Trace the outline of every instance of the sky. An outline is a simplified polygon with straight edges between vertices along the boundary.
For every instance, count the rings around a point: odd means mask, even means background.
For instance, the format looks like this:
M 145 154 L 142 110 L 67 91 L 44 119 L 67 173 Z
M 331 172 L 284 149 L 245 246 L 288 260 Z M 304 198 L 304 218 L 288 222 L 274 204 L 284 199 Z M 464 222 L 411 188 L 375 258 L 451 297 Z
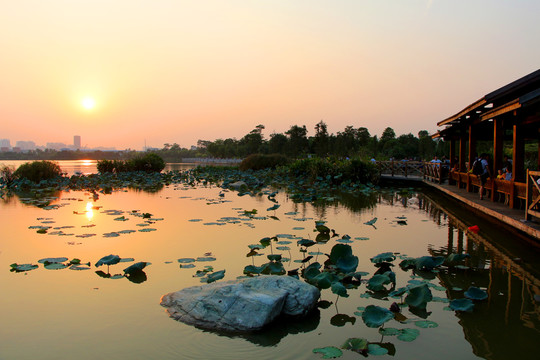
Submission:
M 260 124 L 265 125 L 264 136 L 287 131 L 293 125 L 305 125 L 312 136 L 315 124 L 324 120 L 330 133 L 337 133 L 347 126 L 366 127 L 372 135 L 380 136 L 386 127 L 392 127 L 397 135 L 427 130 L 434 134 L 438 122 L 458 112 L 487 93 L 540 68 L 540 0 L 153 0 L 0 0 L 0 139 L 34 141 L 39 146 L 51 141 L 72 144 L 74 135 L 81 135 L 83 146 L 141 150 L 144 145 L 161 148 L 166 143 L 189 147 L 199 140 L 241 138 Z

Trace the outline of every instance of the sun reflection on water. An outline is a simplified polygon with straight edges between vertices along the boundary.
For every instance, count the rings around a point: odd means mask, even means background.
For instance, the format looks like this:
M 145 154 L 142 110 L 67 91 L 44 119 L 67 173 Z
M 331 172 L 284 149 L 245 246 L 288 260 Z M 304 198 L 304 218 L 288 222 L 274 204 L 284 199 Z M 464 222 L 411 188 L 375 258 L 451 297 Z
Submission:
M 94 215 L 93 209 L 93 205 L 92 202 L 87 202 L 86 207 L 86 216 L 88 220 L 92 220 L 92 219 Z

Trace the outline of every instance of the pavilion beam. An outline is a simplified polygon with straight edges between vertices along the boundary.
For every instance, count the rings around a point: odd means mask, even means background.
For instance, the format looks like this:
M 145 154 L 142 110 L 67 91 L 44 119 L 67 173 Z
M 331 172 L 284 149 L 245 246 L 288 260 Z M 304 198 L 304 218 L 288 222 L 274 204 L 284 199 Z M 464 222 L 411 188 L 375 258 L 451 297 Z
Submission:
M 512 177 L 513 181 L 520 182 L 525 182 L 524 169 L 524 159 L 525 147 L 524 134 L 523 127 L 519 124 L 513 124 L 513 162 L 512 166 L 513 168 L 512 173 Z

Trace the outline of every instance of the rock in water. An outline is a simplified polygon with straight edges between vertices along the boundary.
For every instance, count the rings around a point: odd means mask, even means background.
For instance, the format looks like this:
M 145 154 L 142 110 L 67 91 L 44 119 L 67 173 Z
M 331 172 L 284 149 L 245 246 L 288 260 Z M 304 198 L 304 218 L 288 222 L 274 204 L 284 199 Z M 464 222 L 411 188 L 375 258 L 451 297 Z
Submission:
M 194 326 L 210 330 L 237 332 L 247 332 L 260 329 L 271 322 L 279 315 L 298 316 L 304 316 L 314 308 L 320 295 L 320 291 L 316 287 L 289 276 L 260 276 L 258 277 L 214 283 L 206 285 L 190 287 L 182 290 L 164 295 L 161 299 L 161 305 L 167 308 L 167 311 L 172 318 Z

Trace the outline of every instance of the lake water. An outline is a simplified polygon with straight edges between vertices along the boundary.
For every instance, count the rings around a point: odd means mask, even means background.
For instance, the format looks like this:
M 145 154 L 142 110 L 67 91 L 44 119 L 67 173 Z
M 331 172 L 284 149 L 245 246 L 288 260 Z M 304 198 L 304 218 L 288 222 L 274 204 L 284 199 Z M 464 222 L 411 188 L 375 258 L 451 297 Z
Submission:
M 276 195 L 280 209 L 267 211 L 274 204 L 265 196 L 240 196 L 231 191 L 220 197 L 220 188 L 170 185 L 155 193 L 132 190 L 120 191 L 94 199 L 88 192 L 59 192 L 50 201 L 50 211 L 31 205 L 16 196 L 0 199 L 0 268 L 3 273 L 0 277 L 0 359 L 53 359 L 64 358 L 93 359 L 101 357 L 116 359 L 321 359 L 312 349 L 328 346 L 340 347 L 348 338 L 356 337 L 383 344 L 394 352 L 393 359 L 538 359 L 537 342 L 540 337 L 540 253 L 518 235 L 484 221 L 435 193 L 423 190 L 395 191 L 390 189 L 323 205 L 292 202 L 283 190 Z M 263 332 L 245 336 L 232 336 L 200 330 L 171 319 L 159 304 L 162 295 L 201 283 L 195 272 L 207 266 L 226 271 L 224 281 L 242 276 L 246 265 L 267 263 L 266 256 L 246 257 L 249 244 L 257 244 L 261 238 L 278 235 L 280 241 L 290 241 L 287 251 L 272 250 L 291 260 L 284 263 L 286 270 L 299 268 L 303 256 L 295 242 L 300 238 L 315 238 L 315 220 L 321 220 L 341 235 L 307 250 L 328 253 L 343 235 L 350 234 L 352 251 L 359 259 L 358 271 L 368 272 L 367 280 L 377 271 L 369 259 L 380 253 L 393 252 L 400 256 L 446 255 L 450 253 L 468 253 L 472 256 L 463 263 L 468 267 L 423 275 L 437 301 L 429 302 L 425 313 L 412 314 L 405 306 L 402 313 L 409 319 L 406 324 L 390 320 L 384 327 L 417 329 L 420 335 L 412 342 L 401 341 L 395 336 L 383 336 L 363 323 L 358 308 L 373 304 L 388 308 L 397 298 L 370 296 L 365 284 L 349 291 L 349 298 L 338 298 L 328 289 L 322 291 L 321 299 L 333 303 L 304 320 L 276 325 Z M 114 277 L 133 262 L 120 263 L 107 268 L 94 266 L 97 260 L 108 254 L 152 263 L 144 269 L 145 276 L 134 279 Z M 471 284 L 487 291 L 489 299 L 476 303 L 472 313 L 449 312 L 444 299 L 461 298 Z M 91 263 L 90 270 L 46 269 L 38 260 L 50 257 L 65 257 Z M 399 267 L 397 258 L 394 269 L 398 288 L 423 278 Z M 179 258 L 215 257 L 216 261 L 195 263 L 195 268 L 180 268 Z M 40 265 L 37 269 L 24 272 L 9 272 L 12 263 Z M 433 328 L 420 328 L 414 323 L 425 318 L 439 325 Z M 357 359 L 361 355 L 345 350 L 341 359 Z M 477 236 L 466 229 L 477 224 L 481 230 Z M 254 217 L 243 216 L 244 210 L 258 210 Z M 37 233 L 37 226 L 50 227 L 45 235 Z M 151 222 L 136 214 L 152 213 Z M 374 225 L 364 224 L 376 217 Z M 110 233 L 120 231 L 119 236 L 111 237 Z M 271 249 L 267 248 L 260 253 L 269 254 Z M 316 255 L 321 263 L 325 255 Z

